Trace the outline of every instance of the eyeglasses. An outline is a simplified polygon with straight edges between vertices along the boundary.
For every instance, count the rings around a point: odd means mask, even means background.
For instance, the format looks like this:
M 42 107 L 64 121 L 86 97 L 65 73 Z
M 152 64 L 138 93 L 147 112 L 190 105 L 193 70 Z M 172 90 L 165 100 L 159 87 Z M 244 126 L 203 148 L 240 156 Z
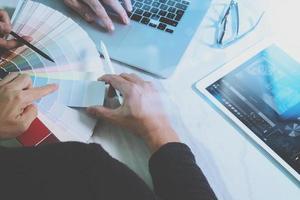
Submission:
M 265 13 L 266 12 L 263 12 L 255 24 L 247 31 L 241 34 L 240 33 L 240 19 L 239 8 L 237 0 L 231 0 L 230 4 L 226 10 L 224 15 L 221 19 L 219 23 L 217 28 L 216 41 L 217 46 L 221 48 L 224 48 L 232 44 L 245 36 L 249 33 L 253 31 L 257 26 L 259 24 Z

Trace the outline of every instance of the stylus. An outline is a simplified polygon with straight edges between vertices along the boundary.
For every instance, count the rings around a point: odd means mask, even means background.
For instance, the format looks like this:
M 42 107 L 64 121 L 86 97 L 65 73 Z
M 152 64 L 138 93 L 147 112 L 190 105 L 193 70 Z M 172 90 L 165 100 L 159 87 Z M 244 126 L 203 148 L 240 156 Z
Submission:
M 111 59 L 110 58 L 109 53 L 106 46 L 102 40 L 101 42 L 101 47 L 102 53 L 104 57 L 105 62 L 108 70 L 108 73 L 111 74 L 115 75 L 116 73 L 112 65 Z M 121 97 L 119 90 L 115 90 L 117 96 L 120 103 L 121 105 L 123 101 L 122 95 Z

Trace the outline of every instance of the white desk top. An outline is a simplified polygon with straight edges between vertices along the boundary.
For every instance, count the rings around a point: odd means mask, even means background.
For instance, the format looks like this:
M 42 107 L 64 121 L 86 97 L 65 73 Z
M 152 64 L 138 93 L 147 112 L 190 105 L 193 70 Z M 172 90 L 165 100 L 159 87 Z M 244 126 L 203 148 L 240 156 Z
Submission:
M 251 200 L 284 199 L 292 200 L 300 197 L 300 184 L 294 181 L 267 155 L 262 151 L 248 138 L 220 115 L 192 89 L 194 83 L 224 63 L 230 60 L 252 44 L 269 34 L 269 27 L 263 22 L 256 31 L 238 43 L 224 50 L 215 49 L 209 46 L 213 43 L 212 32 L 214 31 L 211 25 L 218 17 L 223 0 L 215 0 L 204 21 L 173 76 L 166 80 L 156 80 L 144 74 L 140 74 L 145 78 L 160 82 L 177 108 L 172 110 L 172 118 L 174 125 L 178 130 L 183 141 L 190 145 L 197 158 L 198 163 L 206 175 L 217 196 L 221 199 Z M 143 142 L 131 134 L 127 134 L 122 130 L 100 122 L 92 141 L 101 143 L 112 155 L 127 164 L 150 184 L 151 180 L 147 168 L 149 153 Z M 270 22 L 275 22 L 273 28 L 279 36 L 279 40 L 289 48 L 293 54 L 300 57 L 300 48 L 299 30 L 291 25 L 298 25 L 299 14 L 299 3 L 294 0 L 287 0 L 283 2 L 279 0 L 273 0 L 268 14 L 272 16 Z M 131 69 L 116 63 L 117 72 L 136 72 Z M 0 0 L 0 5 L 8 1 Z M 263 0 L 255 0 L 261 3 Z M 252 4 L 258 7 L 257 3 Z
M 218 19 L 218 14 L 222 9 L 222 0 L 216 0 L 209 11 L 206 18 L 197 33 L 173 76 L 166 80 L 156 80 L 144 74 L 139 74 L 145 78 L 153 80 L 162 84 L 168 95 L 173 101 L 178 110 L 173 110 L 173 117 L 174 125 L 178 128 L 182 140 L 189 144 L 196 155 L 198 163 L 206 175 L 211 185 L 220 199 L 234 199 L 239 200 L 256 199 L 299 199 L 300 195 L 299 183 L 295 182 L 289 175 L 284 172 L 277 163 L 276 163 L 244 134 L 227 121 L 218 113 L 203 99 L 192 88 L 194 83 L 206 75 L 234 57 L 247 48 L 256 42 L 270 35 L 270 25 L 278 33 L 277 26 L 282 34 L 282 27 L 286 28 L 288 26 L 282 18 L 282 15 L 278 16 L 278 8 L 283 8 L 280 1 L 272 1 L 272 6 L 267 13 L 272 16 L 271 20 L 265 20 L 255 31 L 238 43 L 224 50 L 215 49 L 209 46 L 214 43 L 213 36 L 213 29 L 212 25 L 214 20 Z M 94 137 L 94 141 L 100 142 L 114 156 L 126 163 L 149 183 L 149 175 L 147 171 L 147 160 L 149 156 L 145 147 L 140 143 L 137 144 L 131 135 L 123 135 L 121 132 L 117 137 L 113 130 L 107 132 L 100 127 Z M 137 72 L 129 68 L 122 66 L 122 64 L 115 63 L 118 72 Z M 293 45 L 293 49 L 297 49 L 294 44 L 300 45 L 300 39 L 296 42 L 285 42 L 289 46 Z M 268 23 L 278 20 L 283 23 L 275 23 L 275 27 Z M 177 116 L 179 112 L 181 119 Z M 123 138 L 119 138 L 121 134 Z M 117 146 L 110 144 L 118 144 Z M 288 1 L 288 4 L 293 1 Z M 254 5 L 258 6 L 255 2 Z

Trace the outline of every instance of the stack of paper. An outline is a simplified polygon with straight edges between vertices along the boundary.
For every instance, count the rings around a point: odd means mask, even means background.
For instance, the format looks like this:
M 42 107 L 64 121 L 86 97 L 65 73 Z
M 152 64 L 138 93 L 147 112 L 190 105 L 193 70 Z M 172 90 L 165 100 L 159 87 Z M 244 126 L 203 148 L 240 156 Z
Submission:
M 85 142 L 89 139 L 93 132 L 96 122 L 95 120 L 86 115 L 85 111 L 78 109 L 94 105 L 103 105 L 105 87 L 104 83 L 96 81 L 96 77 L 104 74 L 100 58 L 95 45 L 83 29 L 71 19 L 65 16 L 53 9 L 42 4 L 28 0 L 22 0 L 18 5 L 12 19 L 13 27 L 13 31 L 20 35 L 29 35 L 34 39 L 31 43 L 51 57 L 56 63 L 49 61 L 25 46 L 16 49 L 12 51 L 8 51 L 1 55 L 0 66 L 1 69 L 8 72 L 17 72 L 31 74 L 34 87 L 42 86 L 48 84 L 55 83 L 60 86 L 58 91 L 36 102 L 39 108 L 39 120 L 32 125 L 31 129 L 43 127 L 43 123 L 49 129 L 44 136 L 54 134 L 57 139 L 61 141 L 80 141 Z M 26 141 L 23 145 L 31 144 L 25 134 Z M 34 144 L 36 145 L 42 142 L 37 140 Z M 36 131 L 31 130 L 31 134 Z

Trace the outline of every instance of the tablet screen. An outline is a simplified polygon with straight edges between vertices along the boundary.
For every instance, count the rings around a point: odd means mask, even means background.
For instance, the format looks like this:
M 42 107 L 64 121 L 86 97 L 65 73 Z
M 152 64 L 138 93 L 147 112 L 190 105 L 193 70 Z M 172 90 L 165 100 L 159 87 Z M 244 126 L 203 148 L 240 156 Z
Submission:
M 257 55 L 222 78 L 207 87 L 206 90 L 222 104 L 255 134 L 293 168 L 300 174 L 300 64 L 291 58 L 276 46 L 272 46 Z

